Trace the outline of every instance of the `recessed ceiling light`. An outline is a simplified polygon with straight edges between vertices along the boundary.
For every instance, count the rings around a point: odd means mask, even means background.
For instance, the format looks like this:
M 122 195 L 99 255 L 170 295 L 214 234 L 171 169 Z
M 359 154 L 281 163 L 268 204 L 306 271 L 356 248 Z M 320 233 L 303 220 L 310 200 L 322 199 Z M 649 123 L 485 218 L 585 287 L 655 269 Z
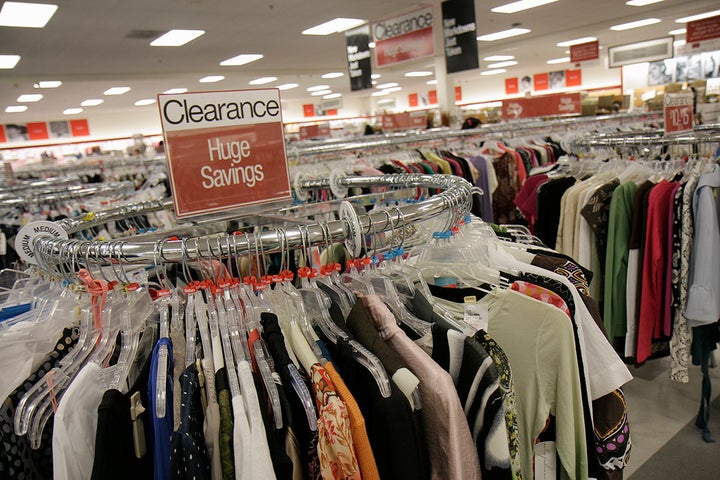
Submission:
M 567 63 L 571 61 L 570 57 L 560 57 L 562 58 L 557 58 L 549 60 L 545 63 L 550 64 L 558 64 Z
M 90 106 L 96 106 L 101 104 L 105 101 L 101 99 L 88 99 L 81 102 L 81 106 L 85 107 Z
M 211 75 L 213 76 L 208 76 L 204 77 L 199 80 L 200 83 L 211 83 L 218 82 L 225 79 L 225 77 L 220 75 Z
M 283 84 L 278 86 L 277 88 L 280 90 L 287 90 L 295 88 L 296 88 L 300 85 L 297 83 L 286 83 L 288 84 Z
M 559 47 L 569 47 L 575 45 L 592 42 L 597 40 L 597 38 L 595 37 L 584 37 L 578 39 L 567 41 L 562 42 L 555 44 Z
M 25 111 L 29 108 L 26 106 L 7 106 L 5 110 L 6 113 L 20 113 Z
M 404 76 L 409 77 L 424 77 L 433 75 L 433 72 L 429 71 L 412 71 L 404 74 Z
M 480 36 L 477 37 L 477 40 L 482 41 L 494 41 L 512 37 L 524 34 L 530 33 L 532 31 L 530 29 L 520 28 L 514 28 L 506 30 Z
M 538 7 L 546 4 L 553 3 L 558 0 L 522 0 L 514 2 L 491 9 L 491 12 L 496 13 L 514 13 L 525 10 Z
M 0 69 L 10 69 L 14 68 L 19 61 L 21 57 L 18 55 L 0 55 Z
M 24 95 L 20 95 L 17 99 L 17 102 L 36 102 L 40 101 L 43 97 L 43 95 L 41 94 L 22 94 Z
M 338 98 L 342 96 L 342 94 L 338 93 L 332 93 L 323 96 L 324 99 L 331 99 Z
M 439 82 L 438 81 L 434 79 L 432 80 L 428 80 L 426 83 L 426 84 L 431 85 L 435 85 Z
M 387 83 L 379 85 L 375 88 L 381 89 L 385 89 L 398 86 L 399 84 L 395 82 L 389 82 L 391 83 Z
M 149 44 L 152 46 L 181 46 L 186 44 L 204 34 L 205 30 L 194 30 L 174 29 L 167 32 L 154 40 Z
M 306 90 L 306 91 L 311 92 L 319 91 L 328 89 L 330 88 L 329 85 L 315 85 L 317 86 L 308 87 Z
M 632 6 L 637 6 L 639 7 L 661 2 L 664 0 L 630 0 L 625 2 L 627 3 L 625 4 Z
M 76 114 L 83 112 L 83 109 L 81 108 L 68 108 L 63 111 L 63 114 L 67 115 L 71 115 Z
M 131 88 L 129 87 L 112 87 L 104 92 L 105 95 L 121 95 L 131 90 Z
M 720 15 L 720 10 L 716 10 L 714 11 L 708 12 L 681 18 L 674 21 L 677 23 L 685 23 L 703 19 L 712 17 Z
M 142 106 L 151 105 L 155 103 L 157 101 L 154 99 L 142 99 L 137 101 L 133 104 L 136 106 Z
M 277 80 L 277 77 L 269 76 L 271 77 L 261 77 L 247 82 L 251 85 L 261 85 L 269 83 Z
M 383 91 L 388 92 L 393 92 L 402 90 L 402 87 L 396 86 L 394 87 L 392 87 L 384 89 Z
M 686 28 L 680 28 L 682 29 L 677 29 L 669 31 L 668 33 L 671 35 L 680 35 L 688 33 Z
M 345 74 L 341 72 L 331 72 L 322 75 L 321 78 L 326 79 L 330 79 L 342 77 Z
M 617 25 L 610 27 L 611 30 L 616 31 L 622 31 L 646 26 L 662 22 L 661 20 L 656 18 L 649 18 L 647 19 L 639 20 L 622 24 Z
M 368 45 L 369 49 L 370 47 L 371 49 L 376 47 L 376 43 L 374 42 L 369 42 Z
M 673 42 L 673 46 L 676 47 L 678 47 L 686 45 L 686 40 L 677 40 Z
M 375 80 L 371 80 L 371 84 L 373 85 L 377 85 L 379 83 Z
M 326 95 L 331 93 L 333 92 L 329 89 L 324 89 L 326 90 L 322 90 L 314 91 L 310 94 L 313 96 L 321 96 Z
M 371 79 L 376 79 L 381 78 L 381 74 L 376 73 L 372 73 L 374 74 L 371 74 Z
M 363 24 L 365 21 L 361 19 L 344 18 L 339 17 L 302 31 L 302 34 L 307 35 L 328 35 L 339 32 L 342 32 Z
M 5 1 L 0 12 L 0 26 L 39 28 L 43 28 L 58 9 L 58 5 Z
M 502 68 L 498 69 L 482 71 L 480 74 L 484 76 L 496 75 L 499 74 L 506 73 L 507 71 L 506 69 Z
M 189 90 L 186 88 L 173 88 L 162 92 L 165 94 L 179 94 L 187 92 Z
M 62 81 L 41 81 L 33 85 L 34 88 L 39 88 L 43 89 L 50 88 L 57 88 L 62 85 Z
M 491 56 L 485 57 L 482 59 L 489 62 L 500 61 L 514 60 L 516 58 L 512 55 L 495 55 Z
M 237 66 L 244 65 L 263 58 L 265 56 L 261 54 L 241 54 L 236 56 L 220 62 L 220 66 Z
M 495 69 L 500 68 L 517 65 L 519 63 L 516 61 L 504 61 L 506 62 L 502 62 L 490 64 L 486 65 L 488 69 Z
M 373 96 L 384 96 L 389 94 L 391 92 L 384 90 L 382 91 L 374 92 L 370 95 Z

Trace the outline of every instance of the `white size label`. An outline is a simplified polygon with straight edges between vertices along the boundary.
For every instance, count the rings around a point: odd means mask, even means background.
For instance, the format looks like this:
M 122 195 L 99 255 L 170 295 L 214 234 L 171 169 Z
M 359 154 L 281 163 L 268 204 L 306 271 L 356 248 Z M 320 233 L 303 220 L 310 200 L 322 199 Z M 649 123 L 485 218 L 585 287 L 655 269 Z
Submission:
M 21 259 L 27 263 L 36 264 L 34 246 L 38 238 L 49 237 L 56 239 L 68 239 L 67 232 L 54 222 L 48 221 L 37 221 L 28 224 L 20 229 L 15 239 L 15 249 Z

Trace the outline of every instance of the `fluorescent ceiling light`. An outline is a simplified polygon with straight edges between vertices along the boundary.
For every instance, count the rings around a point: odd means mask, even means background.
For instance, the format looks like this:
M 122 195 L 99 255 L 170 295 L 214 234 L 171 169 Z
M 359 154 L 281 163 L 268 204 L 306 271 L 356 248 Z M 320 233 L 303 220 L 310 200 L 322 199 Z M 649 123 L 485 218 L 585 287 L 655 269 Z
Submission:
M 433 75 L 433 72 L 429 71 L 412 71 L 404 74 L 405 77 L 424 77 Z
M 194 30 L 174 29 L 167 32 L 151 42 L 150 46 L 181 46 L 186 44 L 204 34 L 205 30 Z
M 389 94 L 390 92 L 386 91 L 388 90 L 384 90 L 382 91 L 374 92 L 370 95 L 373 96 L 384 96 Z
M 338 98 L 342 96 L 342 94 L 338 93 L 332 93 L 323 96 L 324 99 L 331 99 Z
M 387 83 L 379 85 L 375 88 L 381 89 L 384 89 L 398 86 L 399 84 L 395 82 L 390 82 L 392 83 Z
M 483 76 L 487 76 L 500 74 L 508 72 L 507 71 L 507 69 L 501 68 L 499 69 L 490 70 L 482 71 L 480 74 Z
M 656 18 L 649 18 L 647 19 L 639 20 L 622 24 L 617 25 L 610 27 L 611 30 L 616 31 L 622 31 L 642 27 L 662 22 L 661 20 Z
M 67 115 L 71 115 L 76 114 L 83 112 L 83 109 L 81 108 L 68 108 L 63 111 L 63 114 Z
M 431 85 L 435 85 L 439 82 L 435 79 L 434 80 L 430 80 L 426 82 L 426 84 Z
M 546 63 L 549 64 L 558 64 L 567 63 L 571 61 L 570 57 L 562 57 L 560 58 L 552 59 L 547 61 Z
M 482 41 L 494 41 L 512 37 L 524 34 L 530 33 L 532 31 L 530 29 L 520 28 L 514 28 L 506 30 L 480 36 L 477 37 L 477 40 Z
M 269 83 L 277 80 L 277 77 L 269 76 L 271 77 L 261 77 L 247 82 L 251 85 L 261 85 Z
M 371 74 L 371 79 L 376 79 L 381 77 L 381 74 L 376 73 L 372 73 L 374 74 Z
M 521 0 L 507 4 L 497 7 L 491 9 L 491 12 L 496 13 L 514 13 L 541 6 L 551 3 L 553 3 L 558 0 Z
M 673 42 L 673 46 L 676 47 L 678 47 L 686 45 L 686 40 L 677 40 Z
M 6 113 L 20 113 L 25 111 L 29 108 L 26 106 L 7 106 L 5 110 Z
M 260 59 L 265 56 L 261 54 L 241 54 L 236 56 L 220 62 L 220 66 L 239 66 L 247 64 Z
M 494 102 L 489 102 L 466 105 L 464 106 L 467 108 L 497 108 L 502 107 L 502 102 L 500 101 L 496 101 Z
M 402 87 L 396 86 L 397 87 L 392 87 L 382 90 L 389 93 L 402 90 Z
M 326 95 L 332 93 L 332 90 L 328 89 L 324 89 L 326 90 L 322 90 L 314 91 L 310 94 L 313 96 L 321 96 Z
M 43 94 L 22 94 L 24 95 L 20 95 L 17 99 L 17 102 L 35 102 L 39 101 L 43 98 Z
M 21 57 L 18 55 L 0 55 L 0 69 L 10 69 L 14 68 L 19 61 Z
M 374 42 L 369 42 L 368 45 L 369 49 L 370 47 L 371 49 L 376 47 L 376 43 Z
M 373 85 L 377 85 L 378 82 L 375 80 L 371 80 L 371 84 Z
M 483 60 L 486 61 L 490 62 L 503 61 L 513 60 L 516 58 L 512 55 L 494 55 L 492 56 L 484 57 Z
M 112 87 L 104 92 L 105 95 L 121 95 L 131 90 L 131 88 L 129 87 Z
M 322 75 L 321 78 L 326 79 L 330 79 L 342 77 L 345 74 L 341 72 L 331 72 Z
M 41 81 L 33 85 L 34 88 L 39 88 L 43 89 L 48 88 L 57 88 L 62 85 L 62 81 Z
M 277 88 L 280 90 L 287 90 L 295 88 L 296 88 L 300 85 L 297 83 L 286 83 L 288 84 L 283 84 L 278 86 Z
M 488 64 L 487 67 L 489 69 L 495 69 L 500 68 L 517 65 L 519 63 L 516 61 L 505 61 L 503 62 Z
M 720 10 L 716 10 L 714 11 L 708 12 L 690 16 L 681 18 L 674 21 L 677 23 L 685 23 L 703 19 L 712 17 L 720 15 Z
M 0 26 L 39 28 L 43 28 L 58 9 L 58 5 L 6 1 L 0 10 Z
M 189 90 L 186 88 L 173 88 L 162 92 L 165 94 L 179 94 L 187 92 Z
M 211 83 L 218 82 L 222 80 L 226 77 L 219 75 L 211 75 L 213 76 L 208 76 L 204 77 L 199 80 L 200 83 Z
M 88 99 L 81 102 L 81 106 L 85 107 L 90 106 L 96 106 L 101 104 L 105 101 L 101 99 Z
M 361 19 L 344 18 L 339 17 L 302 31 L 301 33 L 305 35 L 329 35 L 335 33 L 342 32 L 363 24 L 365 21 Z
M 668 33 L 671 35 L 680 35 L 688 33 L 686 28 L 680 28 L 682 29 L 677 29 L 669 31 Z
M 662 2 L 664 0 L 630 0 L 625 2 L 627 3 L 625 4 L 632 6 L 638 6 L 636 7 L 644 6 L 656 3 Z
M 329 85 L 315 85 L 317 86 L 308 87 L 306 90 L 309 92 L 313 92 L 318 91 L 325 90 L 330 88 Z
M 597 38 L 595 37 L 583 37 L 585 38 L 581 38 L 573 40 L 561 42 L 556 44 L 559 47 L 569 47 L 575 45 L 592 42 L 597 40 Z
M 133 104 L 136 106 L 142 106 L 151 105 L 155 103 L 157 101 L 154 99 L 142 99 L 137 101 Z
M 571 53 L 570 50 L 566 50 L 563 52 L 567 55 L 569 55 Z

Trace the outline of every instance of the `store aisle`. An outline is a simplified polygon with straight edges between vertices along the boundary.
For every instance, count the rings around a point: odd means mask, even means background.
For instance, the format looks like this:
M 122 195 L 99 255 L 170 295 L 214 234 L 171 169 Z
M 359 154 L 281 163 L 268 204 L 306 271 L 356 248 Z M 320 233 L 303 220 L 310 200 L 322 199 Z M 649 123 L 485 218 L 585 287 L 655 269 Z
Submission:
M 720 478 L 720 367 L 710 369 L 713 386 L 713 399 L 711 408 L 710 427 L 716 442 L 712 444 L 703 442 L 700 431 L 694 424 L 700 401 L 700 388 L 702 378 L 699 367 L 691 366 L 690 371 L 690 384 L 681 384 L 669 380 L 670 358 L 649 361 L 642 368 L 631 368 L 634 379 L 623 387 L 627 403 L 633 444 L 630 461 L 625 474 L 625 479 L 638 480 L 662 478 Z M 696 476 L 692 472 L 715 471 L 717 476 Z

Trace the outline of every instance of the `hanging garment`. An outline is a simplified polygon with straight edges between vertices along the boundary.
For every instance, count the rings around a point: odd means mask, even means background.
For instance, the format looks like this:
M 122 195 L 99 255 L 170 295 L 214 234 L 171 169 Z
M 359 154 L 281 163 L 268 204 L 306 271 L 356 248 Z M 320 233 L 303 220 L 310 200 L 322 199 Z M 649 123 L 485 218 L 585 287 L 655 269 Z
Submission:
M 165 480 L 169 477 L 170 455 L 170 440 L 172 435 L 174 418 L 173 411 L 173 368 L 174 368 L 172 343 L 169 338 L 160 338 L 153 349 L 151 357 L 150 372 L 148 388 L 149 409 L 152 425 L 153 434 L 151 440 L 154 446 L 154 480 Z M 158 386 L 157 381 L 160 345 L 165 345 L 168 354 L 167 361 L 168 361 L 165 388 L 166 395 L 165 402 L 165 415 L 162 419 L 156 416 L 157 401 L 157 392 Z

